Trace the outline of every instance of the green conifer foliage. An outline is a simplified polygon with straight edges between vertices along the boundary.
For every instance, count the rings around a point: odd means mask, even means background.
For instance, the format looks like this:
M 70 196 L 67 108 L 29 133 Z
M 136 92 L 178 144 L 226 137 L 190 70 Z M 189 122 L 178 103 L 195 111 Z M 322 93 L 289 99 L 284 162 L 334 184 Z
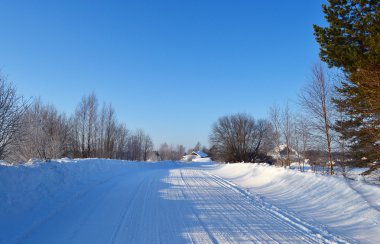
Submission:
M 336 128 L 342 135 L 342 139 L 348 140 L 351 145 L 355 156 L 360 157 L 365 157 L 372 161 L 380 159 L 380 153 L 379 146 L 375 143 L 380 140 L 380 0 L 328 0 L 328 4 L 322 6 L 328 24 L 327 28 L 314 25 L 314 33 L 317 41 L 320 45 L 320 58 L 331 67 L 339 68 L 344 72 L 345 76 L 337 87 L 338 97 L 334 99 L 337 109 L 344 114 L 343 118 L 336 123 Z

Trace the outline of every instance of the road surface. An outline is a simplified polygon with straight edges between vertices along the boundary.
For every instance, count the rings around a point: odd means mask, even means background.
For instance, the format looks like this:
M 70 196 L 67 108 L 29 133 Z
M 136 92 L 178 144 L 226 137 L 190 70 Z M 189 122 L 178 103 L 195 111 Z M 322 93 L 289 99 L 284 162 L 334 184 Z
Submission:
M 295 216 L 290 216 L 279 209 L 250 194 L 225 180 L 206 171 L 200 167 L 184 166 L 180 164 L 174 164 L 169 167 L 150 167 L 145 170 L 125 171 L 120 171 L 116 174 L 93 182 L 69 198 L 63 199 L 50 207 L 49 214 L 41 217 L 36 216 L 34 222 L 27 231 L 16 237 L 12 242 L 21 243 L 250 243 L 254 242 L 277 243 L 324 243 L 332 241 L 344 241 L 303 222 Z

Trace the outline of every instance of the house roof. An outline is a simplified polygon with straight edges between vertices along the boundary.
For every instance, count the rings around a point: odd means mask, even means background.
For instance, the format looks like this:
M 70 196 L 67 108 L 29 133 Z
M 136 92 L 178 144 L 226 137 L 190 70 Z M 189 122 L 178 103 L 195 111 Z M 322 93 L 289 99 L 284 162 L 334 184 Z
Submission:
M 205 158 L 209 156 L 205 153 L 201 151 L 193 151 L 192 154 L 196 154 L 198 156 L 202 158 Z

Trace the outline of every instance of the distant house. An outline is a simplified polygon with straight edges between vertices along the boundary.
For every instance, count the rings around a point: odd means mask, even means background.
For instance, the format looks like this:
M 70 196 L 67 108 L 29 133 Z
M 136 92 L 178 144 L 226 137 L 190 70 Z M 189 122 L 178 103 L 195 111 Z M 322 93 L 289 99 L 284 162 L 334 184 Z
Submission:
M 183 156 L 181 160 L 181 161 L 194 162 L 210 162 L 211 160 L 208 156 L 207 154 L 202 151 L 193 151 L 191 154 Z
M 194 151 L 190 154 L 193 155 L 194 155 L 200 158 L 206 158 L 209 156 L 207 154 L 202 151 Z
M 289 147 L 285 144 L 283 144 L 276 147 L 270 151 L 266 154 L 276 160 L 285 160 L 287 157 L 288 151 L 289 153 L 289 160 L 292 162 L 298 162 L 299 159 L 304 160 L 302 156 L 295 150 L 293 148 Z

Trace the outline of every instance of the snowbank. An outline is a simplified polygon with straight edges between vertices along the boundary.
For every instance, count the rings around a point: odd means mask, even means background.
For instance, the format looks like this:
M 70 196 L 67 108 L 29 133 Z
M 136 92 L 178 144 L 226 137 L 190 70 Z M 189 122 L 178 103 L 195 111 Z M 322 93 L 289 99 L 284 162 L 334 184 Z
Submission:
M 380 234 L 380 187 L 374 185 L 370 185 L 364 182 L 352 181 L 336 176 L 326 176 L 299 172 L 295 170 L 285 169 L 267 165 L 249 164 L 239 163 L 241 164 L 227 164 L 216 166 L 211 172 L 249 190 L 252 194 L 257 195 L 276 206 L 288 212 L 301 217 L 308 222 L 316 226 L 327 228 L 331 232 L 360 241 L 378 243 Z
M 42 198 L 53 198 L 55 193 L 65 191 L 69 194 L 73 191 L 78 191 L 81 185 L 92 184 L 111 176 L 115 176 L 138 170 L 144 165 L 150 165 L 154 167 L 173 164 L 173 162 L 166 162 L 150 163 L 103 159 L 76 159 L 62 158 L 64 159 L 53 160 L 49 162 L 45 162 L 37 160 L 31 160 L 27 163 L 15 166 L 0 164 L 0 215 L 14 211 L 18 213 L 29 208 L 33 207 L 34 203 Z
M 80 160 L 81 164 L 76 160 L 71 160 L 63 159 L 46 163 L 41 161 L 33 160 L 21 165 L 10 167 L 0 165 L 0 216 L 5 213 L 14 211 L 19 212 L 27 209 L 33 207 L 35 202 L 42 198 L 51 197 L 56 192 L 68 187 L 79 185 L 97 178 L 97 172 L 102 171 L 114 170 L 121 163 L 110 160 L 104 163 L 105 160 Z
M 156 163 L 130 162 L 118 160 L 96 159 L 89 159 L 73 160 L 66 158 L 58 160 L 53 160 L 49 162 L 44 162 L 36 160 L 31 161 L 22 165 L 14 166 L 0 164 L 0 227 L 2 234 L 0 237 L 0 243 L 8 243 L 7 238 L 14 236 L 19 236 L 28 229 L 33 229 L 33 226 L 38 225 L 37 220 L 48 219 L 57 209 L 62 208 L 69 202 L 87 192 L 95 186 L 116 177 L 127 177 L 137 171 L 152 167 L 159 167 L 163 168 L 172 166 L 174 162 Z
M 205 158 L 195 158 L 191 161 L 194 162 L 201 162 L 205 163 L 208 162 L 212 162 L 211 158 L 207 157 Z

